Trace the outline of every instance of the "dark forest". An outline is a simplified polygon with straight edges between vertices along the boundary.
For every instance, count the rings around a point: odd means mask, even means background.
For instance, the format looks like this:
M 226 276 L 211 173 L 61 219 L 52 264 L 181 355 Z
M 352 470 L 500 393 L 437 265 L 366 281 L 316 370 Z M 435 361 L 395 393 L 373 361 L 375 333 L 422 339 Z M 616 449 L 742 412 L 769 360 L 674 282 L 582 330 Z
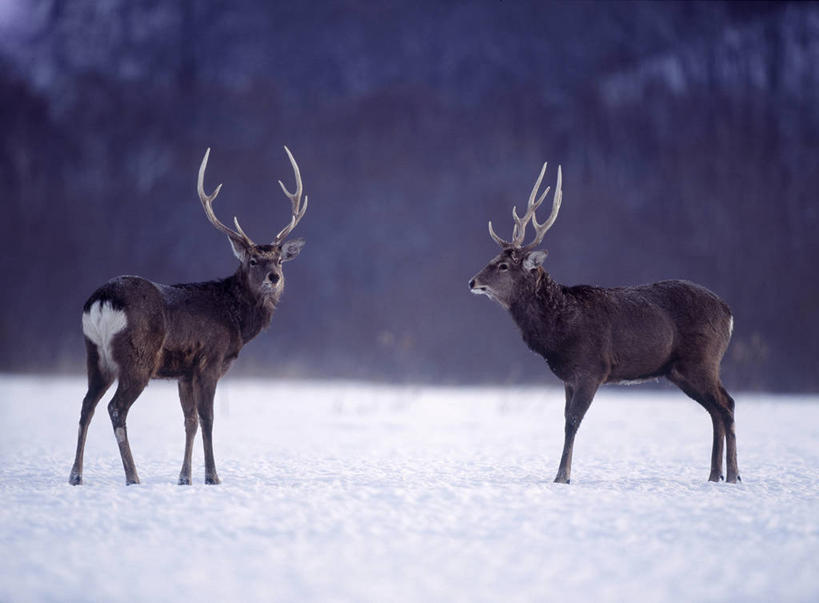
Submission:
M 724 381 L 731 390 L 819 391 L 819 210 L 819 4 L 750 2 L 402 2 L 358 1 L 291 3 L 258 1 L 36 0 L 7 4 L 0 15 L 0 182 L 3 192 L 0 310 L 0 371 L 81 373 L 85 358 L 79 314 L 88 295 L 112 276 L 134 273 L 164 284 L 229 276 L 237 265 L 227 240 L 206 221 L 196 194 L 196 173 L 204 151 L 211 146 L 207 189 L 225 183 L 214 209 L 225 223 L 236 215 L 253 240 L 271 239 L 289 218 L 289 204 L 275 180 L 293 187 L 285 143 L 297 157 L 311 205 L 297 232 L 308 241 L 300 257 L 287 266 L 287 288 L 271 327 L 243 350 L 233 375 L 449 383 L 557 382 L 540 358 L 528 351 L 509 316 L 490 301 L 469 294 L 467 282 L 497 251 L 486 229 L 489 219 L 504 238 L 512 232 L 511 206 L 524 204 L 543 161 L 550 162 L 545 182 L 553 185 L 558 163 L 563 169 L 563 207 L 542 246 L 550 251 L 546 267 L 558 283 L 618 286 L 678 277 L 704 284 L 729 303 L 735 315 L 735 333 L 723 363 Z

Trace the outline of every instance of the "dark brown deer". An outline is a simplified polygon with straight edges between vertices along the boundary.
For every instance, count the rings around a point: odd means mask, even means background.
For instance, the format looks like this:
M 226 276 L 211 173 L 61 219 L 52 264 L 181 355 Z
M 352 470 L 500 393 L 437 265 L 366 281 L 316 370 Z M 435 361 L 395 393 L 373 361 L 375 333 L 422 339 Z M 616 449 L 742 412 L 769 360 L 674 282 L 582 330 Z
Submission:
M 503 250 L 468 283 L 472 293 L 486 295 L 509 310 L 529 348 L 544 357 L 554 374 L 565 383 L 565 434 L 563 451 L 555 482 L 569 483 L 573 444 L 577 430 L 597 390 L 602 384 L 640 381 L 664 376 L 706 409 L 714 427 L 709 481 L 719 481 L 722 477 L 723 445 L 727 453 L 727 482 L 739 481 L 734 420 L 734 402 L 719 380 L 720 362 L 732 336 L 733 320 L 729 307 L 713 293 L 702 286 L 682 280 L 670 280 L 633 287 L 607 288 L 588 286 L 566 286 L 556 283 L 542 267 L 548 252 L 536 249 L 557 217 L 562 198 L 560 166 L 551 214 L 543 224 L 538 223 L 535 213 L 549 191 L 537 196 L 546 168 L 545 163 L 529 197 L 526 214 L 521 218 L 513 207 L 514 230 L 511 242 L 500 239 L 489 222 L 490 236 Z M 535 230 L 535 240 L 524 246 L 526 227 L 531 220 Z
M 214 393 L 218 380 L 225 374 L 243 346 L 269 324 L 283 291 L 284 283 L 282 263 L 296 258 L 305 242 L 301 239 L 284 241 L 306 213 L 308 198 L 302 199 L 302 182 L 298 166 L 289 150 L 285 147 L 295 175 L 296 191 L 291 194 L 279 180 L 280 186 L 291 202 L 291 219 L 269 244 L 257 245 L 247 236 L 234 218 L 235 230 L 223 225 L 214 214 L 211 204 L 221 190 L 221 183 L 210 196 L 204 193 L 203 182 L 210 149 L 205 154 L 198 173 L 198 194 L 207 217 L 214 227 L 226 235 L 240 264 L 234 275 L 219 280 L 168 286 L 133 276 L 120 276 L 110 281 L 94 292 L 85 304 L 82 319 L 87 355 L 88 390 L 82 404 L 76 455 L 69 481 L 74 486 L 82 483 L 83 452 L 88 428 L 98 402 L 116 378 L 118 386 L 108 408 L 123 464 L 127 484 L 139 483 L 127 436 L 126 417 L 131 406 L 152 378 L 177 379 L 185 426 L 185 451 L 178 484 L 191 484 L 192 441 L 201 421 L 205 464 L 205 484 L 221 483 L 215 468 L 212 439 Z

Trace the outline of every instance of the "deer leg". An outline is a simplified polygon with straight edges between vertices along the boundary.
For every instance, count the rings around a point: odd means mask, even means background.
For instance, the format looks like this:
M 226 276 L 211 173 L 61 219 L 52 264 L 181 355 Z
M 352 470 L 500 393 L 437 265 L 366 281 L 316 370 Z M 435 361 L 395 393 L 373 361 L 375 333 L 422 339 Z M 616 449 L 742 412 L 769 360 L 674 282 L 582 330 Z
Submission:
M 724 387 L 720 383 L 719 391 L 722 402 L 719 407 L 724 425 L 726 444 L 726 462 L 727 466 L 726 475 L 726 481 L 730 483 L 735 483 L 741 480 L 738 468 L 734 416 L 734 400 L 727 392 Z
M 716 407 L 705 407 L 712 419 L 713 432 L 713 436 L 711 460 L 711 468 L 709 477 L 709 481 L 717 482 L 723 479 L 722 468 L 723 449 L 725 438 L 725 430 L 722 417 Z
M 126 478 L 126 485 L 136 484 L 140 483 L 135 467 L 127 436 L 126 420 L 128 412 L 131 406 L 147 385 L 148 379 L 135 380 L 125 379 L 120 374 L 120 381 L 114 396 L 108 406 L 108 410 L 121 455 Z
M 709 481 L 718 482 L 723 478 L 722 471 L 723 447 L 726 440 L 726 427 L 723 413 L 720 407 L 716 386 L 707 384 L 714 380 L 709 376 L 698 377 L 695 370 L 685 370 L 674 366 L 668 376 L 669 380 L 679 387 L 684 393 L 704 407 L 711 417 L 713 429 L 713 438 Z
M 205 484 L 217 484 L 221 483 L 216 470 L 213 449 L 212 437 L 214 396 L 216 384 L 216 379 L 201 377 L 195 378 L 194 387 L 196 402 L 196 407 L 202 428 L 205 468 Z
M 564 417 L 568 415 L 569 409 L 574 391 L 574 388 L 570 384 L 566 383 L 564 385 L 565 402 L 564 409 Z
M 79 422 L 78 439 L 74 463 L 70 474 L 69 483 L 73 485 L 82 485 L 83 456 L 88 427 L 93 416 L 98 403 L 113 381 L 113 377 L 103 374 L 99 367 L 99 357 L 94 344 L 87 342 L 88 360 L 88 389 L 83 402 Z
M 185 432 L 186 437 L 183 463 L 178 482 L 179 485 L 191 485 L 191 473 L 192 451 L 193 443 L 198 427 L 198 419 L 192 381 L 188 380 L 179 380 L 178 385 L 180 400 L 184 416 Z
M 570 483 L 570 478 L 573 446 L 576 433 L 583 418 L 590 405 L 599 384 L 595 382 L 586 382 L 575 386 L 565 385 L 566 398 L 564 440 L 564 445 L 558 472 L 554 480 L 555 483 Z

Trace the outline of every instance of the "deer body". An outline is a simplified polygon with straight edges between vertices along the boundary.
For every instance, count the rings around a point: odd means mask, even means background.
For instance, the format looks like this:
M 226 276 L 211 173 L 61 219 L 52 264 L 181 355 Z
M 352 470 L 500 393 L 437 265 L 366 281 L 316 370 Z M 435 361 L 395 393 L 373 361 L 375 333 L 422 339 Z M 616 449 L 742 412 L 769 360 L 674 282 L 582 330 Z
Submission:
M 521 291 L 509 309 L 530 349 L 544 357 L 555 375 L 565 381 L 574 379 L 577 370 L 598 372 L 604 383 L 634 382 L 664 376 L 675 359 L 702 352 L 700 345 L 705 342 L 726 348 L 732 320 L 729 308 L 715 295 L 703 287 L 686 281 L 672 280 L 634 287 L 604 288 L 585 286 L 568 287 L 554 283 L 541 268 L 531 291 Z M 703 316 L 693 316 L 681 310 L 693 306 L 707 309 Z M 582 367 L 575 361 L 583 357 Z M 718 333 L 727 337 L 714 337 Z
M 127 436 L 126 419 L 131 406 L 152 378 L 177 378 L 185 422 L 186 444 L 179 484 L 191 484 L 192 443 L 200 422 L 202 426 L 206 483 L 216 484 L 220 481 L 216 471 L 212 444 L 213 400 L 217 382 L 226 373 L 244 345 L 269 325 L 284 288 L 282 263 L 298 256 L 303 240 L 284 241 L 306 211 L 307 196 L 301 206 L 301 178 L 295 161 L 287 150 L 296 175 L 297 192 L 292 195 L 282 186 L 293 204 L 291 221 L 269 245 L 255 245 L 236 223 L 236 231 L 226 227 L 213 216 L 211 204 L 220 189 L 208 197 L 201 186 L 208 155 L 203 159 L 199 177 L 199 196 L 209 220 L 228 237 L 240 265 L 235 274 L 225 279 L 169 286 L 155 283 L 137 276 L 122 276 L 111 280 L 92 294 L 83 308 L 83 325 L 87 354 L 88 388 L 82 407 L 75 460 L 69 481 L 73 485 L 81 484 L 84 447 L 89 423 L 99 401 L 116 378 L 118 386 L 108 408 L 125 471 L 127 484 L 139 483 Z
M 566 396 L 564 446 L 555 482 L 569 483 L 574 439 L 578 428 L 599 386 L 606 383 L 636 382 L 665 376 L 707 410 L 712 419 L 713 433 L 710 481 L 721 480 L 723 449 L 727 457 L 727 482 L 739 480 L 734 425 L 734 402 L 720 382 L 719 365 L 730 341 L 733 319 L 729 307 L 713 293 L 700 285 L 680 280 L 670 280 L 634 287 L 604 288 L 581 285 L 570 287 L 556 283 L 543 267 L 547 252 L 534 250 L 556 218 L 562 199 L 560 170 L 551 217 L 543 224 L 538 224 L 534 214 L 546 194 L 536 197 L 545 169 L 545 165 L 530 197 L 526 215 L 520 219 L 514 209 L 515 228 L 512 241 L 504 241 L 495 234 L 490 222 L 490 236 L 502 246 L 502 252 L 469 282 L 471 291 L 489 296 L 510 312 L 529 348 L 544 357 L 553 373 L 563 381 Z M 536 241 L 524 247 L 525 227 L 530 220 L 535 224 Z
M 205 367 L 222 377 L 243 346 L 270 324 L 276 306 L 271 303 L 260 303 L 241 285 L 238 276 L 234 276 L 224 279 L 200 283 L 182 284 L 170 286 L 156 283 L 134 276 L 123 276 L 113 279 L 95 291 L 84 306 L 84 315 L 88 315 L 96 307 L 121 311 L 125 318 L 128 337 L 124 337 L 118 332 L 109 337 L 112 359 L 104 361 L 106 370 L 119 372 L 119 363 L 114 359 L 126 357 L 127 350 L 122 347 L 134 344 L 134 337 L 139 336 L 141 340 L 135 347 L 142 357 L 140 361 L 152 367 L 151 378 L 189 378 Z

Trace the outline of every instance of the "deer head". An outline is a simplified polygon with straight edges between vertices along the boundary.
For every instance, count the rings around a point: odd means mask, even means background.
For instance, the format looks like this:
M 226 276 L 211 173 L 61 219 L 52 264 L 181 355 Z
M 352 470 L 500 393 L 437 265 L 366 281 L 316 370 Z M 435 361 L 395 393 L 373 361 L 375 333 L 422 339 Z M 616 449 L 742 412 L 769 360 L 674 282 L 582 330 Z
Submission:
M 198 175 L 197 189 L 203 208 L 208 219 L 215 228 L 227 235 L 234 254 L 240 262 L 238 273 L 250 291 L 264 302 L 276 306 L 284 287 L 283 262 L 291 260 L 297 256 L 304 244 L 304 239 L 285 240 L 305 214 L 308 203 L 308 196 L 302 197 L 303 188 L 299 168 L 289 149 L 285 146 L 285 150 L 292 166 L 296 182 L 296 190 L 291 194 L 280 180 L 279 184 L 291 203 L 291 218 L 289 223 L 279 231 L 270 244 L 257 245 L 247 236 L 234 216 L 235 230 L 224 225 L 215 215 L 212 208 L 212 203 L 219 193 L 223 185 L 219 184 L 211 195 L 207 195 L 204 190 L 204 176 L 210 152 L 208 147 L 201 164 Z
M 538 194 L 547 166 L 545 162 L 530 194 L 526 211 L 523 217 L 519 217 L 515 206 L 512 211 L 514 223 L 512 239 L 508 241 L 502 239 L 496 234 L 490 220 L 489 225 L 490 236 L 502 249 L 501 253 L 491 260 L 482 271 L 470 280 L 469 286 L 472 293 L 486 295 L 508 309 L 515 290 L 522 280 L 537 278 L 536 273 L 547 257 L 547 252 L 543 250 L 536 250 L 556 219 L 562 200 L 562 169 L 558 167 L 557 181 L 551 213 L 544 223 L 538 223 L 535 213 L 542 203 L 549 191 L 549 186 L 538 198 Z M 524 246 L 527 225 L 531 222 L 535 231 L 535 240 Z

